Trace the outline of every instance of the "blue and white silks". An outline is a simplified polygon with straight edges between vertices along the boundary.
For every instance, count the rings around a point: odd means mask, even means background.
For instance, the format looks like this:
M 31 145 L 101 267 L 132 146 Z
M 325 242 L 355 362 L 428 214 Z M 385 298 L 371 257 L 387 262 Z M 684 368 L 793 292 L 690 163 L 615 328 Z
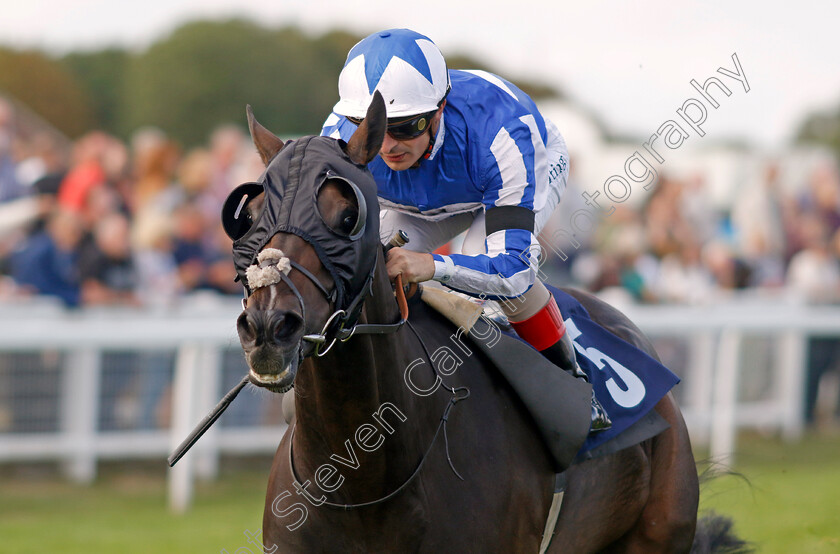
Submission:
M 450 287 L 468 294 L 493 299 L 517 297 L 527 291 L 535 281 L 540 247 L 535 235 L 551 213 L 541 213 L 555 208 L 564 189 L 568 172 L 568 156 L 562 137 L 554 125 L 544 119 L 531 99 L 511 83 L 488 72 L 451 70 L 449 74 L 452 86 L 430 157 L 422 161 L 418 167 L 402 171 L 392 171 L 378 156 L 368 165 L 377 183 L 381 207 L 402 212 L 435 222 L 456 214 L 507 206 L 522 207 L 537 213 L 535 233 L 520 229 L 499 230 L 485 238 L 486 253 L 477 255 L 453 254 L 449 256 L 434 255 L 436 268 L 435 278 Z M 345 118 L 333 113 L 325 122 L 321 135 L 349 140 L 357 127 Z

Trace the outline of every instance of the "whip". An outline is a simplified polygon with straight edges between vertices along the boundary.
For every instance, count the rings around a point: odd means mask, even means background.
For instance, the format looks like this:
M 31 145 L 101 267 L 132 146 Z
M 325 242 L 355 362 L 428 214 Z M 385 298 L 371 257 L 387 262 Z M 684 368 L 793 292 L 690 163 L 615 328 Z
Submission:
M 234 388 L 230 390 L 212 410 L 207 414 L 190 434 L 175 450 L 167 459 L 168 465 L 172 468 L 201 437 L 215 422 L 222 414 L 245 386 L 248 382 L 247 374 Z

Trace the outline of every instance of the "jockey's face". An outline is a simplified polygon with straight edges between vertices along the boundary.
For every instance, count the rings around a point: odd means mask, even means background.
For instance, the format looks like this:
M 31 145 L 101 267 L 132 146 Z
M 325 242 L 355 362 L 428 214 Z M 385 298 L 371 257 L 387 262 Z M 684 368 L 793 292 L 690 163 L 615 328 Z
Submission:
M 406 140 L 397 140 L 387 131 L 379 153 L 382 159 L 390 169 L 397 171 L 408 169 L 414 166 L 425 153 L 429 145 L 430 137 L 430 132 L 436 134 L 440 123 L 440 119 L 442 115 L 443 105 L 431 119 L 428 131 L 415 138 Z

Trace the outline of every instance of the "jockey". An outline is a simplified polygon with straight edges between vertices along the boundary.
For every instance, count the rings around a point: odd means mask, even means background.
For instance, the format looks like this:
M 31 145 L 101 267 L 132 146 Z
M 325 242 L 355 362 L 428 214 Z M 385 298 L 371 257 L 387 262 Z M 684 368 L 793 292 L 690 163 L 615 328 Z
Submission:
M 409 29 L 392 29 L 372 34 L 352 47 L 339 77 L 340 99 L 323 126 L 322 135 L 349 140 L 364 116 L 376 89 L 384 96 L 389 125 L 379 155 L 368 166 L 376 181 L 381 208 L 381 236 L 384 243 L 398 230 L 406 230 L 411 240 L 405 247 L 392 247 L 387 256 L 387 272 L 392 279 L 401 274 L 405 282 L 437 281 L 471 296 L 497 300 L 517 334 L 554 363 L 575 377 L 587 379 L 576 360 L 575 350 L 553 296 L 537 277 L 540 246 L 536 237 L 558 203 L 567 183 L 569 158 L 563 137 L 551 122 L 543 118 L 532 100 L 512 83 L 484 71 L 448 70 L 441 52 L 430 39 Z M 612 422 L 593 394 L 591 431 L 610 429 Z M 461 254 L 443 255 L 430 253 L 466 230 Z

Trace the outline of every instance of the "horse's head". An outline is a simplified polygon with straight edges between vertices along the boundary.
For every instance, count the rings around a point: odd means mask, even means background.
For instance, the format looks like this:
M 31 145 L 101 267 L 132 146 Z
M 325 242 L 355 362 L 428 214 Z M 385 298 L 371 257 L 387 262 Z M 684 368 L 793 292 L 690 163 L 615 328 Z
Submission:
M 248 120 L 252 138 L 267 169 L 259 181 L 242 185 L 233 191 L 225 203 L 222 218 L 225 229 L 234 240 L 233 253 L 236 270 L 246 289 L 245 309 L 237 321 L 238 334 L 249 366 L 251 383 L 279 392 L 287 390 L 293 383 L 300 361 L 309 354 L 322 353 L 330 346 L 342 328 L 355 323 L 372 276 L 379 248 L 378 207 L 375 182 L 366 167 L 380 149 L 386 126 L 385 106 L 380 95 L 376 92 L 364 121 L 348 143 L 330 138 L 310 136 L 284 142 L 258 123 L 248 107 Z

